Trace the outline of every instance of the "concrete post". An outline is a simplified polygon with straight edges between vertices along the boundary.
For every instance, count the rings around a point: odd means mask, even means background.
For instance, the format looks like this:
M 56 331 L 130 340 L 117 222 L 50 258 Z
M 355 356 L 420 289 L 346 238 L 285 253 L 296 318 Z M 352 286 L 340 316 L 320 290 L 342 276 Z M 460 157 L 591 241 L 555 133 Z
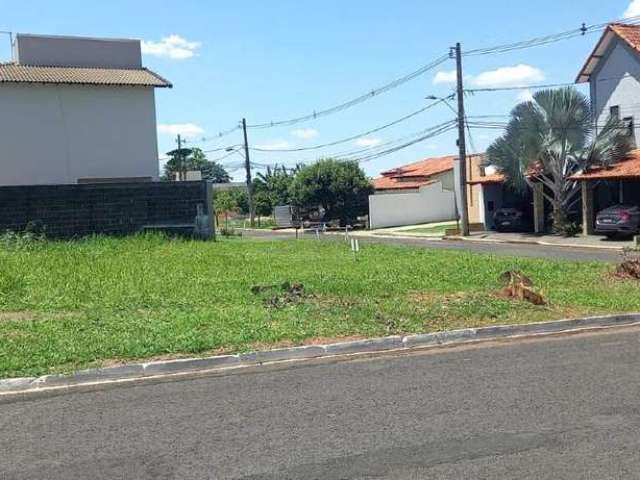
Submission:
M 581 181 L 582 207 L 582 219 L 583 235 L 594 235 L 594 191 L 592 182 L 586 181 Z
M 534 230 L 536 234 L 540 234 L 544 233 L 544 227 L 545 223 L 544 218 L 545 213 L 544 211 L 544 207 L 543 184 L 539 182 L 535 182 L 533 185 L 533 199 L 534 221 Z

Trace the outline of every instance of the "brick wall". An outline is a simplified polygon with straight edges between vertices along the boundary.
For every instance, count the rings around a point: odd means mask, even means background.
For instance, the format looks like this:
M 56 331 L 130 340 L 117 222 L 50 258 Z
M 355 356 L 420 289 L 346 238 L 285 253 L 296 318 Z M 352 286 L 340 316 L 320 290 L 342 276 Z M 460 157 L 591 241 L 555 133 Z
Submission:
M 205 182 L 151 182 L 96 184 L 20 186 L 0 186 L 0 231 L 8 230 L 21 231 L 32 221 L 45 226 L 47 236 L 65 238 L 95 234 L 123 235 L 138 232 L 146 225 L 173 224 L 193 224 L 199 203 L 203 207 L 204 213 L 211 215 L 212 205 L 210 186 Z

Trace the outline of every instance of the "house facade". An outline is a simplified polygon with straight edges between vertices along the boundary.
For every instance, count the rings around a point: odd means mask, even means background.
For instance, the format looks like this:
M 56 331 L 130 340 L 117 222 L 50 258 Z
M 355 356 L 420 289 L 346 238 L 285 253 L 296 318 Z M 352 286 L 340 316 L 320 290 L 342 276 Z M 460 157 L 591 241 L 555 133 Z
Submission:
M 371 229 L 449 221 L 458 219 L 458 204 L 460 196 L 457 192 L 455 170 L 458 156 L 453 155 L 441 157 L 429 158 L 383 172 L 373 182 L 376 194 L 369 196 L 369 209 L 370 225 Z M 467 192 L 467 204 L 471 222 L 476 223 L 480 221 L 479 217 L 483 211 L 480 207 L 481 201 L 481 187 L 469 184 Z M 466 160 L 467 178 L 473 179 L 480 175 L 481 155 L 470 155 Z
M 640 119 L 640 26 L 621 24 L 611 24 L 606 29 L 576 79 L 577 83 L 589 83 L 595 126 L 600 129 L 612 117 L 619 121 L 629 132 L 634 142 L 638 144 L 638 131 Z M 592 167 L 587 171 L 572 177 L 580 182 L 582 191 L 582 222 L 584 234 L 593 234 L 595 217 L 599 210 L 616 203 L 640 204 L 640 151 L 634 150 L 625 160 L 609 168 Z
M 0 64 L 0 137 L 2 145 L 0 153 L 0 185 L 37 185 L 145 181 L 158 180 L 159 172 L 154 88 L 171 87 L 170 83 L 142 66 L 140 42 L 136 40 L 114 40 L 17 34 L 14 46 L 14 62 Z

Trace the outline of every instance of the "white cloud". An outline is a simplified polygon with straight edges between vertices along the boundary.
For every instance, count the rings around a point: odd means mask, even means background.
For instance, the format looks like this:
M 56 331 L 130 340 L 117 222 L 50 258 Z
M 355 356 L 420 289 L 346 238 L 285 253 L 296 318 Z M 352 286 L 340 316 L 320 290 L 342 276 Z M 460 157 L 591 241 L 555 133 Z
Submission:
M 363 147 L 372 147 L 378 145 L 383 141 L 379 138 L 363 137 L 365 138 L 360 138 L 355 141 L 356 145 Z
M 444 84 L 451 84 L 455 83 L 457 79 L 457 74 L 455 69 L 450 71 L 438 71 L 433 79 L 433 85 Z
M 627 8 L 624 14 L 624 18 L 634 17 L 640 15 L 640 0 L 632 0 L 628 7 Z
M 150 41 L 142 41 L 141 44 L 142 53 L 149 55 L 168 58 L 176 60 L 181 60 L 190 58 L 196 55 L 196 51 L 201 47 L 201 42 L 189 41 L 176 34 L 172 34 L 164 37 L 158 42 Z
M 192 123 L 183 123 L 181 124 L 160 124 L 156 127 L 159 133 L 171 136 L 175 136 L 179 134 L 186 138 L 194 138 L 203 135 L 206 131 L 201 127 Z
M 265 144 L 257 145 L 256 147 L 263 150 L 276 150 L 287 149 L 291 148 L 291 144 L 285 140 L 276 140 Z
M 501 67 L 495 70 L 483 72 L 474 78 L 473 83 L 479 87 L 505 87 L 526 86 L 545 79 L 545 75 L 540 69 L 524 64 L 518 64 L 520 65 Z
M 533 100 L 533 94 L 530 89 L 526 89 L 518 93 L 517 98 L 518 102 L 529 102 Z
M 302 129 L 297 129 L 292 131 L 291 134 L 296 137 L 306 140 L 315 138 L 319 135 L 319 131 L 315 129 L 311 128 L 300 128 Z

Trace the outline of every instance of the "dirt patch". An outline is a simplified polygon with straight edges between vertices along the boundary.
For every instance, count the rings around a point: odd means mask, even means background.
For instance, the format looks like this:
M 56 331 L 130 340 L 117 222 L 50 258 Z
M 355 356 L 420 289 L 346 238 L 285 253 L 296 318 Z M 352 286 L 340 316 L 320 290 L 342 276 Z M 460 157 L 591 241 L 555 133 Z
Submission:
M 25 321 L 34 320 L 36 317 L 35 313 L 28 311 L 16 311 L 14 312 L 0 312 L 0 322 L 7 321 Z
M 621 279 L 625 279 L 640 280 L 640 257 L 627 257 L 624 261 L 617 266 L 614 273 L 615 277 Z
M 262 298 L 263 302 L 267 308 L 282 308 L 290 305 L 294 305 L 299 303 L 308 296 L 305 292 L 303 283 L 286 281 L 280 284 L 262 285 L 255 285 L 251 287 L 251 293 Z
M 512 298 L 531 303 L 534 305 L 540 306 L 547 305 L 542 295 L 533 289 L 533 281 L 519 271 L 507 271 L 499 276 L 499 281 L 505 284 L 505 287 L 498 292 L 498 296 L 506 298 Z

